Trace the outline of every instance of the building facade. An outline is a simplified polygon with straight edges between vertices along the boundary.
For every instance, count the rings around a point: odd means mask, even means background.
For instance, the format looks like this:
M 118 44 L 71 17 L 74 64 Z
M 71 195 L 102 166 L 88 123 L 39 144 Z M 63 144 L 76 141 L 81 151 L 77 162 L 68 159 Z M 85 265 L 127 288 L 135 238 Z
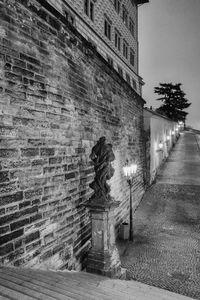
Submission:
M 149 1 L 147 0 L 140 1 L 136 0 L 58 0 L 49 0 L 49 2 L 67 18 L 69 22 L 73 24 L 82 35 L 96 47 L 98 52 L 110 63 L 138 94 L 142 95 L 142 87 L 143 83 L 142 79 L 139 75 L 138 60 L 139 55 L 138 50 L 138 6 Z

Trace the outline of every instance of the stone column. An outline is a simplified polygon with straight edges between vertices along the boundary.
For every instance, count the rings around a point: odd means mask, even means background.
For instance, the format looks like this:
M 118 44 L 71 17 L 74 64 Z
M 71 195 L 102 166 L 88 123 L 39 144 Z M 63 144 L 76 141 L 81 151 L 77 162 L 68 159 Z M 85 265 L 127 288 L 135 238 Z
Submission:
M 118 250 L 115 243 L 114 215 L 114 210 L 119 204 L 115 202 L 105 205 L 97 205 L 97 203 L 92 203 L 87 205 L 90 209 L 91 213 L 92 225 L 92 247 L 88 255 L 87 265 L 86 270 L 88 272 L 95 273 L 114 278 L 120 278 L 123 272 L 121 268 L 121 263 L 119 255 Z

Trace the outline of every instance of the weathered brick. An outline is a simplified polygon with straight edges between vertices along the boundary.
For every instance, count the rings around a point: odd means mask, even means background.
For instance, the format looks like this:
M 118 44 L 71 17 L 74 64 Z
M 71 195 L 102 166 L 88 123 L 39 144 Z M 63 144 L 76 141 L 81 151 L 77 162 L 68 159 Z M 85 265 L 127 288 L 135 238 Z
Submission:
M 6 70 L 5 74 L 5 78 L 6 78 L 13 81 L 17 82 L 21 82 L 22 80 L 22 76 L 20 75 L 15 74 L 11 72 L 7 72 Z
M 55 149 L 53 148 L 41 148 L 40 151 L 40 155 L 43 156 L 53 156 L 55 153 Z
M 25 225 L 29 224 L 30 220 L 29 218 L 25 218 L 27 219 L 20 220 L 10 224 L 11 230 L 12 231 L 25 226 Z
M 27 61 L 33 64 L 40 66 L 41 65 L 40 61 L 33 57 L 27 55 L 23 53 L 20 53 L 20 59 L 23 61 Z
M 18 154 L 18 150 L 14 149 L 0 149 L 0 157 L 3 158 L 12 158 L 17 156 Z
M 0 237 L 0 245 L 2 245 L 19 237 L 23 235 L 24 231 L 25 230 L 22 229 L 15 231 L 6 235 Z
M 47 251 L 40 256 L 40 261 L 43 261 L 47 259 L 53 255 L 52 250 L 51 249 Z
M 4 215 L 5 213 L 5 208 L 0 208 L 0 215 Z
M 42 166 L 48 163 L 48 160 L 46 159 L 36 159 L 32 161 L 32 166 L 39 166 L 37 165 Z
M 15 213 L 7 215 L 4 215 L 4 216 L 0 218 L 0 225 L 3 224 L 9 223 L 14 220 L 24 216 L 26 215 L 33 214 L 37 212 L 38 212 L 38 207 L 36 206 L 32 206 L 34 207 L 27 208 L 23 210 L 17 211 Z
M 26 251 L 29 252 L 30 251 L 34 251 L 32 250 L 41 246 L 41 240 L 38 241 L 34 242 L 26 247 Z
M 52 164 L 60 164 L 62 161 L 62 157 L 51 157 L 53 158 L 49 158 L 49 162 L 50 166 Z
M 14 244 L 10 243 L 5 245 L 1 247 L 0 248 L 0 256 L 3 256 L 13 251 L 14 249 L 13 250 L 13 245 Z
M 23 255 L 25 251 L 22 247 L 21 249 L 19 249 L 11 253 L 7 256 L 6 255 L 6 260 L 12 261 L 17 259 L 21 257 L 22 255 L 22 253 Z
M 42 195 L 43 191 L 43 189 L 41 188 L 37 188 L 39 189 L 29 190 L 24 192 L 24 195 L 26 199 L 28 199 Z
M 22 60 L 17 59 L 12 57 L 8 55 L 6 55 L 6 61 L 7 61 L 12 64 L 19 67 L 24 68 L 26 68 L 26 63 Z
M 31 201 L 24 201 L 20 203 L 19 204 L 19 209 L 21 209 L 31 205 Z
M 30 223 L 32 223 L 38 220 L 42 219 L 42 213 L 38 213 L 38 214 L 31 216 L 30 217 Z
M 29 157 L 38 156 L 39 154 L 39 149 L 37 148 L 29 148 L 27 149 L 21 149 L 21 153 L 23 157 Z
M 17 192 L 14 194 L 4 196 L 0 197 L 0 206 L 2 206 L 15 202 L 21 201 L 23 198 L 23 193 L 24 192 L 21 191 Z
M 10 182 L 12 183 L 8 183 L 0 184 L 0 194 L 8 193 L 12 193 L 15 192 L 16 188 L 16 182 Z
M 7 226 L 1 227 L 0 228 L 0 235 L 2 235 L 6 233 L 10 230 L 10 226 L 8 224 Z
M 14 241 L 14 245 L 15 249 L 17 249 L 21 247 L 23 243 L 23 239 L 22 238 L 20 239 L 15 242 Z
M 16 205 L 12 205 L 6 208 L 6 214 L 13 212 L 17 210 L 18 210 L 18 204 L 14 204 Z
M 65 174 L 65 180 L 75 178 L 76 177 L 76 173 L 74 172 L 70 172 L 72 173 Z
M 7 171 L 3 171 L 5 172 L 0 172 L 0 183 L 2 183 L 8 181 L 9 181 L 9 172 Z
M 38 231 L 34 232 L 30 234 L 25 237 L 25 244 L 29 243 L 39 238 L 40 238 L 40 233 L 41 232 Z

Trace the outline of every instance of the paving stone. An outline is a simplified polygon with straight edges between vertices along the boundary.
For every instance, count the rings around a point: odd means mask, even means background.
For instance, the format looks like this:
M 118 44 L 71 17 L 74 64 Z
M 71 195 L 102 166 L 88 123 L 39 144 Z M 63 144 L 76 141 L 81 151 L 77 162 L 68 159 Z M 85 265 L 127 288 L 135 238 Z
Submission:
M 168 161 L 161 171 L 162 180 L 151 186 L 145 194 L 133 218 L 133 242 L 120 242 L 119 245 L 121 256 L 122 266 L 128 270 L 128 279 L 134 280 L 197 299 L 200 299 L 200 237 L 199 233 L 200 225 L 200 184 L 188 184 L 183 175 L 182 182 L 173 168 L 168 166 Z M 184 164 L 183 158 L 187 157 L 187 167 L 189 171 L 193 168 L 192 159 L 194 154 L 198 164 L 197 154 L 198 148 L 196 147 L 194 134 L 190 132 L 183 135 L 177 145 L 172 152 L 170 158 L 172 157 L 179 169 L 182 169 Z M 180 157 L 178 150 L 181 144 L 184 152 Z M 169 173 L 174 180 L 169 182 Z M 196 177 L 199 177 L 198 168 L 196 170 Z M 192 182 L 190 177 L 187 181 Z

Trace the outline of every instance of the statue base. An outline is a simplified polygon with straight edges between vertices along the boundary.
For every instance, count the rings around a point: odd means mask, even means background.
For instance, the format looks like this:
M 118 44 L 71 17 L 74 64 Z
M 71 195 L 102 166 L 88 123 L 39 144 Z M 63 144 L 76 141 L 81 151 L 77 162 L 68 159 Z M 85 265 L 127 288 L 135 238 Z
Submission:
M 92 199 L 92 201 L 88 201 L 86 205 L 90 209 L 91 213 L 92 225 L 92 247 L 89 252 L 87 261 L 86 270 L 88 272 L 94 273 L 106 276 L 113 278 L 125 278 L 124 271 L 121 267 L 121 263 L 118 251 L 115 242 L 114 217 L 114 210 L 120 203 L 114 201 L 102 203 Z

